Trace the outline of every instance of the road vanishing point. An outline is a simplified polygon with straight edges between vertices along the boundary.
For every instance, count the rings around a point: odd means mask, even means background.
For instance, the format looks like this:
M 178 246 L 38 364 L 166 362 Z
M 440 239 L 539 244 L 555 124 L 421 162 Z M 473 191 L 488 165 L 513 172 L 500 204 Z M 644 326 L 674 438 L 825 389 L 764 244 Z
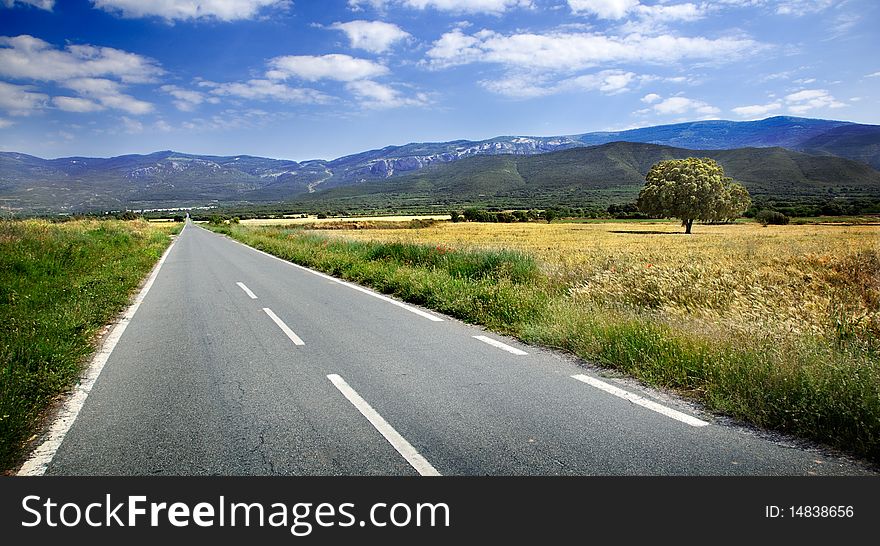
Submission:
M 785 442 L 703 413 L 677 399 L 601 373 L 568 356 L 513 340 L 279 259 L 187 222 L 125 317 L 109 335 L 88 376 L 19 474 L 74 475 L 605 475 L 856 475 L 873 473 L 866 465 L 793 442 Z

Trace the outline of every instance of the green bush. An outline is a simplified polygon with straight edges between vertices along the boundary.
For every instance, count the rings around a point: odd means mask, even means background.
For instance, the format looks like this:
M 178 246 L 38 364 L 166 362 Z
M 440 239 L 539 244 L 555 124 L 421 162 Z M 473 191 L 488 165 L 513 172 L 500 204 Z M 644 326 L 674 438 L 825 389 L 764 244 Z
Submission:
M 790 218 L 781 212 L 764 209 L 758 212 L 755 217 L 756 220 L 765 226 L 769 224 L 778 225 L 786 225 L 790 223 Z

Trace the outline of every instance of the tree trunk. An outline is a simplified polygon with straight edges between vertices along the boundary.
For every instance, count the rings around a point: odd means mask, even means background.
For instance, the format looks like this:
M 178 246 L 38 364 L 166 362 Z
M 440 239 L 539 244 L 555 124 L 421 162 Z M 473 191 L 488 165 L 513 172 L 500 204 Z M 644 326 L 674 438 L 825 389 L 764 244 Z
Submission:
M 686 229 L 685 234 L 691 234 L 691 230 L 693 222 L 693 219 L 688 219 L 683 221 L 684 225 Z

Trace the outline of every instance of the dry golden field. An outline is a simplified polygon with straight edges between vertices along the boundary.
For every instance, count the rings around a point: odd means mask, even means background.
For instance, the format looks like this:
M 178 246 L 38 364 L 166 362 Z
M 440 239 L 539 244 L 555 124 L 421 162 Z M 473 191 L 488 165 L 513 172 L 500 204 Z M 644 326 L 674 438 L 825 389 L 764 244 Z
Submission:
M 676 222 L 542 223 L 442 223 L 423 229 L 339 230 L 326 234 L 347 239 L 437 244 L 457 248 L 501 248 L 521 250 L 536 256 L 550 277 L 567 288 L 572 304 L 643 311 L 686 331 L 710 337 L 742 335 L 781 339 L 802 335 L 849 336 L 864 339 L 880 337 L 880 225 L 796 225 L 763 227 L 759 224 L 697 225 L 692 235 L 684 235 Z
M 312 224 L 328 224 L 342 222 L 404 222 L 412 220 L 449 220 L 450 216 L 448 215 L 425 215 L 403 216 L 380 216 L 358 217 L 344 217 L 318 218 L 312 215 L 305 218 L 297 217 L 250 219 L 242 220 L 240 223 L 244 225 L 289 225 Z

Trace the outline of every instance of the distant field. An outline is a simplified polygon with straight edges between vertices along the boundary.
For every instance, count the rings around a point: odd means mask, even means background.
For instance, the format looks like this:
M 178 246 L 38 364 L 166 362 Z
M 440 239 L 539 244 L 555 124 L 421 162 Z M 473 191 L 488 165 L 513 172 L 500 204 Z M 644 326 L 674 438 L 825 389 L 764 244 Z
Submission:
M 183 224 L 151 223 L 145 221 L 85 220 L 55 224 L 44 221 L 0 221 L 0 371 L 0 471 L 13 469 L 22 454 L 26 443 L 35 431 L 48 406 L 75 383 L 80 374 L 82 365 L 93 352 L 97 333 L 128 304 L 130 296 L 170 243 L 169 235 L 181 228 Z
M 402 215 L 398 216 L 376 216 L 348 217 L 318 218 L 315 216 L 310 216 L 306 218 L 287 218 L 265 219 L 250 219 L 241 221 L 242 224 L 251 225 L 291 225 L 321 223 L 350 222 L 405 222 L 413 220 L 450 220 L 450 215 L 417 215 L 407 216 Z
M 763 226 L 750 222 L 727 225 L 696 225 L 692 236 L 683 235 L 677 222 L 615 222 L 593 223 L 438 223 L 426 228 L 310 230 L 260 226 L 215 228 L 278 256 L 369 285 L 402 298 L 516 336 L 528 342 L 559 348 L 595 362 L 625 371 L 649 383 L 671 387 L 702 401 L 711 409 L 760 425 L 813 438 L 880 462 L 880 225 L 813 225 Z

